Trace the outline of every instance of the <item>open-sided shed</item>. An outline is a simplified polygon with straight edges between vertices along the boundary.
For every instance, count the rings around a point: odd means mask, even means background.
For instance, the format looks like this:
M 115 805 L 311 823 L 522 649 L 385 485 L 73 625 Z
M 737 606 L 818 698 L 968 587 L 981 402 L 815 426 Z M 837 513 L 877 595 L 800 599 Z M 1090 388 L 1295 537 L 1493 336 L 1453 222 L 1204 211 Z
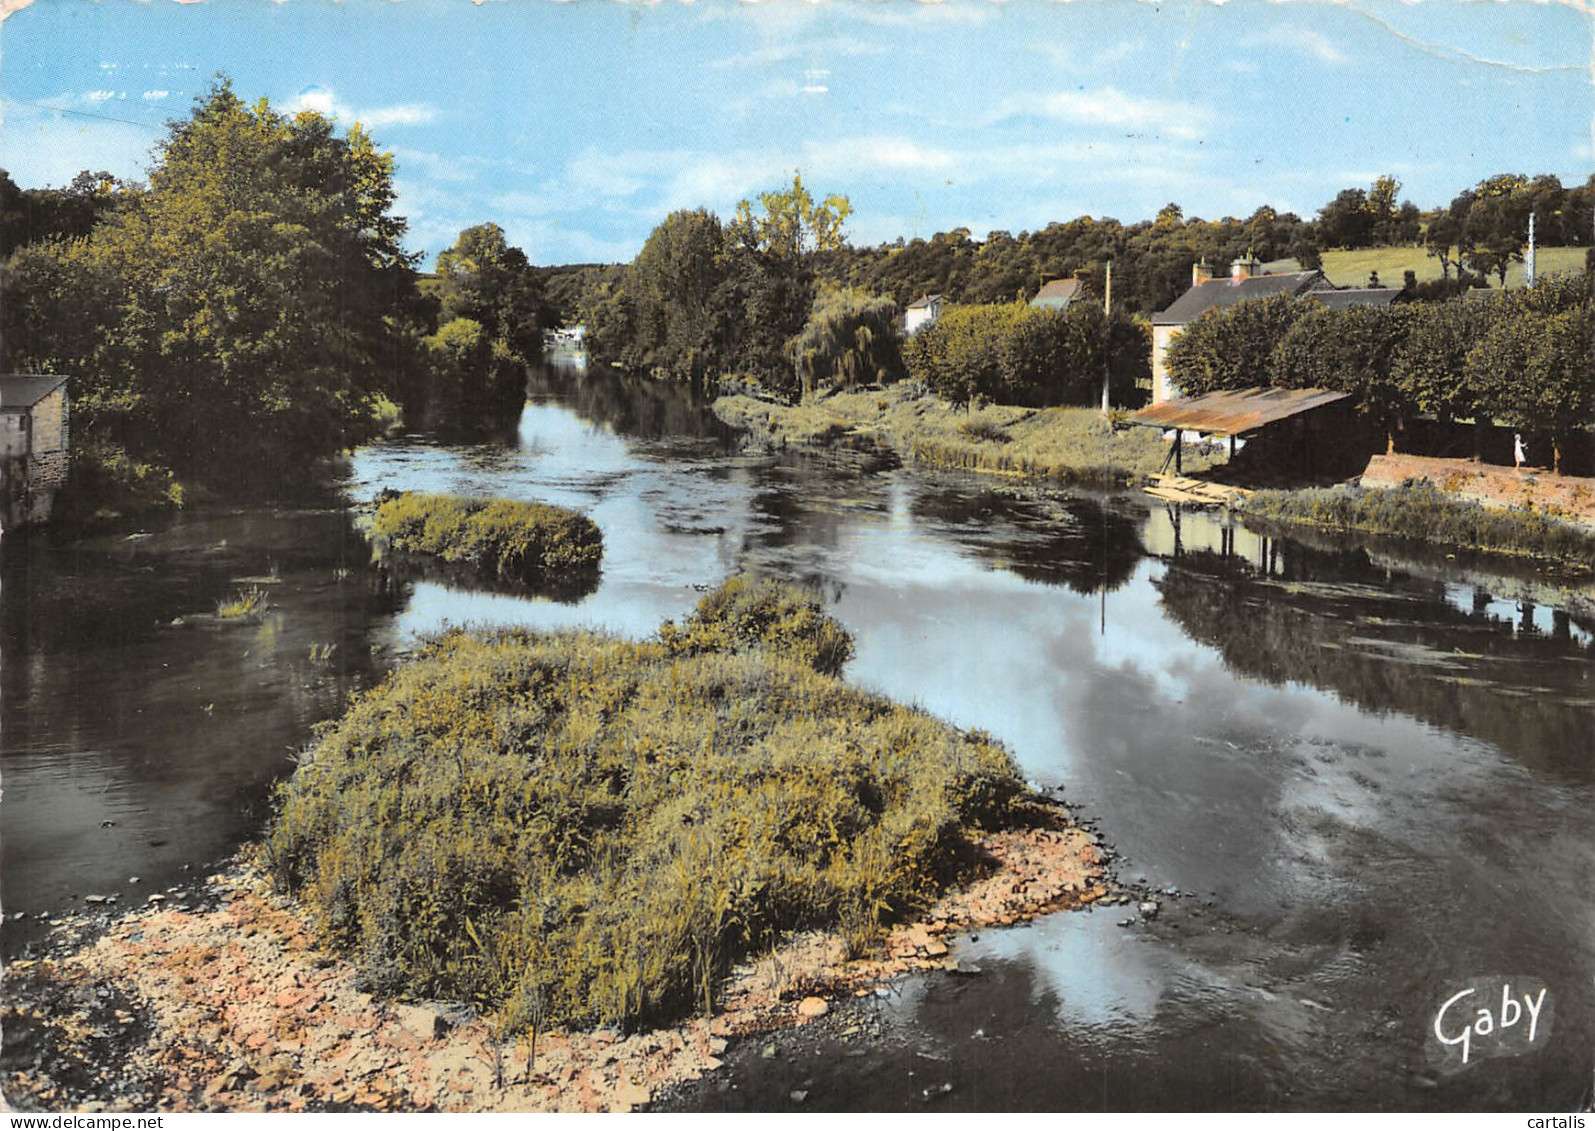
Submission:
M 1188 431 L 1230 438 L 1233 457 L 1235 438 L 1290 420 L 1295 420 L 1300 431 L 1304 471 L 1311 468 L 1309 433 L 1304 424 L 1305 414 L 1350 400 L 1349 394 L 1319 388 L 1291 389 L 1249 387 L 1160 402 L 1133 413 L 1129 418 L 1132 424 L 1174 430 L 1175 436 L 1172 456 L 1177 471 L 1181 469 L 1182 436 Z

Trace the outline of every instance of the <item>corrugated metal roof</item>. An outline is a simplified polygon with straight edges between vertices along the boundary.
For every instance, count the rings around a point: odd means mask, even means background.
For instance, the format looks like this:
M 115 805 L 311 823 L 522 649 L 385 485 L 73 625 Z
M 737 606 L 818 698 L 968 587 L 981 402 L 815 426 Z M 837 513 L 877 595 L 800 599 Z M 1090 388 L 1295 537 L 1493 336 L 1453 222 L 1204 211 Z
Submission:
M 905 309 L 920 309 L 927 308 L 943 297 L 939 294 L 931 295 L 926 294 L 910 302 Z
M 1298 295 L 1321 283 L 1323 278 L 1320 272 L 1309 271 L 1278 275 L 1259 275 L 1237 281 L 1227 278 L 1214 279 L 1193 286 L 1162 312 L 1154 314 L 1151 321 L 1155 325 L 1184 325 L 1211 309 L 1228 306 L 1251 299 L 1266 298 L 1281 294 Z
M 0 410 L 28 408 L 52 392 L 66 381 L 66 377 L 54 375 L 0 375 Z
M 1322 389 L 1287 389 L 1252 387 L 1166 401 L 1135 412 L 1128 418 L 1132 423 L 1163 428 L 1178 428 L 1225 435 L 1238 435 L 1316 408 L 1348 398 L 1349 394 Z

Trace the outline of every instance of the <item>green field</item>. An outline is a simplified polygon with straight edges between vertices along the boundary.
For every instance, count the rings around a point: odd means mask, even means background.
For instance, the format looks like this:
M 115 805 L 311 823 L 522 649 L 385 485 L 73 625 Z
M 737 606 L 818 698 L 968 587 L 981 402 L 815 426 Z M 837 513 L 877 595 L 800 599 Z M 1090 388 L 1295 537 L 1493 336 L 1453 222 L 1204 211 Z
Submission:
M 1381 285 L 1401 287 L 1405 270 L 1414 270 L 1419 282 L 1438 279 L 1441 273 L 1438 259 L 1429 256 L 1420 247 L 1385 247 L 1351 251 L 1327 251 L 1323 253 L 1324 273 L 1334 285 L 1346 287 L 1367 286 L 1370 272 L 1377 271 Z M 1580 272 L 1584 269 L 1585 249 L 1580 247 L 1540 248 L 1537 252 L 1537 271 L 1542 276 L 1557 273 Z M 1508 287 L 1521 287 L 1524 282 L 1524 265 L 1515 262 L 1508 270 Z M 1278 260 L 1265 265 L 1265 270 L 1271 273 L 1300 270 L 1296 260 Z

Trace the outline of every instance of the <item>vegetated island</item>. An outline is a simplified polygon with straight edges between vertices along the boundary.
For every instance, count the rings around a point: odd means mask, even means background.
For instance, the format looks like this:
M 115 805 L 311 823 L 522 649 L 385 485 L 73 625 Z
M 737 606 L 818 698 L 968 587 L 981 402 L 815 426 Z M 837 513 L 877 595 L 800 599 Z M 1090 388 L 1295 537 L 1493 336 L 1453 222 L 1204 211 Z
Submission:
M 165 906 L 165 896 L 64 958 L 12 965 L 5 1012 L 33 1064 L 6 1074 L 6 1096 L 19 1107 L 191 1110 L 625 1110 L 717 1066 L 727 1038 L 825 1017 L 838 997 L 861 995 L 905 970 L 955 964 L 943 935 L 962 928 L 1016 922 L 1052 910 L 1132 900 L 1104 877 L 1105 850 L 1055 802 L 1027 790 L 1010 755 L 984 733 L 963 731 L 840 681 L 852 639 L 812 598 L 783 586 L 733 578 L 686 619 L 641 642 L 594 633 L 443 633 L 325 730 L 278 792 L 276 817 L 245 863 L 210 880 L 201 909 Z
M 451 564 L 463 564 L 488 577 L 533 584 L 596 572 L 603 556 L 602 534 L 594 522 L 573 510 L 549 505 L 508 500 L 481 500 L 454 496 L 385 490 L 380 496 L 370 527 L 378 545 L 406 553 L 432 557 Z

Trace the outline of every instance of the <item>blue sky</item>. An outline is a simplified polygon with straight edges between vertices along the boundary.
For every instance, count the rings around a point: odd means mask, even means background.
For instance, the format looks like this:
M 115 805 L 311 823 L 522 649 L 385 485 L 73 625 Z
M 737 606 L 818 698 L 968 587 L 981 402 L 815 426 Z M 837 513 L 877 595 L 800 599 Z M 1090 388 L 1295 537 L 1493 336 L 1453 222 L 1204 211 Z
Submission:
M 493 219 L 538 263 L 627 260 L 670 210 L 703 206 L 729 216 L 738 200 L 787 183 L 796 168 L 814 191 L 851 197 L 853 242 L 870 243 L 958 228 L 1020 231 L 1085 214 L 1137 221 L 1175 200 L 1192 216 L 1246 215 L 1264 203 L 1310 216 L 1340 189 L 1391 172 L 1420 207 L 1438 204 L 1493 172 L 1551 172 L 1579 184 L 1595 164 L 1595 13 L 1574 3 L 1357 0 L 1326 2 L 1078 0 L 821 0 L 666 0 L 653 4 L 592 0 L 280 0 L 33 0 L 0 23 L 0 162 L 23 187 L 65 183 L 83 167 L 140 177 L 168 119 L 183 116 L 217 71 L 229 73 L 240 95 L 360 121 L 398 162 L 399 209 L 411 222 L 409 246 L 431 260 L 464 226 Z

